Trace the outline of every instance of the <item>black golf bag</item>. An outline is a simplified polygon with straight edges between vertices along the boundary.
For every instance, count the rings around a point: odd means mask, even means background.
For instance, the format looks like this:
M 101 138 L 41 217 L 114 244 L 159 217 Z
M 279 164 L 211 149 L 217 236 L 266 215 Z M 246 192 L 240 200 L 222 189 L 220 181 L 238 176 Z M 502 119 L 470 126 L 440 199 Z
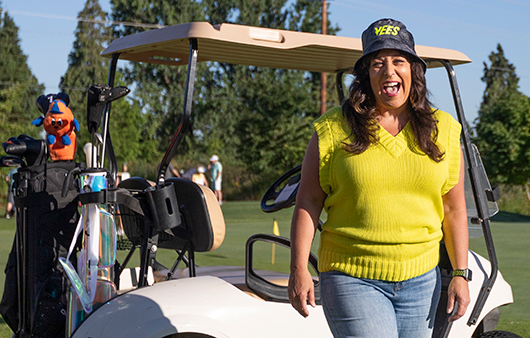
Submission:
M 73 183 L 67 180 L 67 174 L 78 165 L 73 162 L 56 162 L 20 168 L 14 177 L 15 203 L 17 217 L 16 234 L 12 249 L 7 262 L 4 292 L 0 306 L 0 312 L 5 321 L 15 333 L 17 338 L 30 337 L 64 337 L 66 318 L 68 281 L 58 260 L 59 257 L 66 257 L 79 218 L 78 207 L 78 192 Z M 64 183 L 66 194 L 62 193 Z

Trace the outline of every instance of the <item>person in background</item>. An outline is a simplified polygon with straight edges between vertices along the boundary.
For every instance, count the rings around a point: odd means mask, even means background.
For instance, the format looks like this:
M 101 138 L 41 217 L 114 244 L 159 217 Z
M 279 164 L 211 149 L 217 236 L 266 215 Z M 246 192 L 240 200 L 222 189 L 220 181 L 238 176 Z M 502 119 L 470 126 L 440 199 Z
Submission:
M 196 171 L 192 176 L 191 180 L 195 183 L 203 185 L 207 187 L 209 186 L 207 177 L 206 177 L 205 173 L 206 171 L 204 166 L 203 165 L 199 165 L 196 170 Z
M 445 112 L 432 108 L 428 99 L 425 76 L 426 64 L 416 53 L 412 35 L 401 22 L 391 19 L 381 19 L 371 24 L 362 34 L 363 55 L 352 68 L 355 78 L 350 88 L 349 98 L 339 107 L 333 108 L 314 122 L 315 132 L 309 142 L 303 162 L 301 179 L 291 229 L 291 270 L 288 291 L 291 304 L 304 318 L 309 315 L 307 304 L 315 306 L 314 282 L 308 268 L 309 252 L 322 209 L 328 214 L 322 229 L 318 260 L 320 273 L 321 301 L 328 324 L 335 337 L 388 338 L 431 338 L 441 290 L 441 277 L 438 269 L 440 242 L 443 238 L 453 269 L 453 277 L 448 287 L 448 301 L 444 306 L 451 322 L 461 318 L 469 305 L 468 234 L 464 187 L 464 168 L 460 142 L 461 125 Z
M 181 175 L 177 169 L 173 166 L 172 162 L 171 161 L 166 171 L 166 178 L 175 177 L 180 178 L 181 176 Z
M 6 177 L 6 181 L 8 185 L 8 194 L 6 208 L 5 219 L 9 219 L 14 216 L 15 212 L 14 203 L 13 180 L 13 175 L 17 172 L 18 168 L 18 167 L 15 168 L 11 168 Z
M 210 162 L 209 166 L 210 172 L 210 180 L 211 184 L 210 187 L 214 192 L 215 195 L 218 200 L 220 205 L 223 205 L 221 185 L 222 181 L 222 169 L 223 169 L 222 165 L 219 161 L 219 156 L 214 154 L 209 160 Z
M 129 172 L 128 171 L 128 166 L 126 162 L 124 162 L 122 166 L 122 171 L 117 173 L 118 179 L 118 183 L 120 183 L 120 182 L 128 179 L 131 177 Z

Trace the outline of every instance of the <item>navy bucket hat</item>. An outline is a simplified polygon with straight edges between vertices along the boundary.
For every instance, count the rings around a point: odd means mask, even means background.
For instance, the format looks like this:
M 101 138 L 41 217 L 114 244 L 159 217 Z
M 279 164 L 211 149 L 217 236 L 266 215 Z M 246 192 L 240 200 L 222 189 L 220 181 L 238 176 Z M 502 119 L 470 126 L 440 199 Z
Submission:
M 416 54 L 415 49 L 414 39 L 411 33 L 407 30 L 405 25 L 399 21 L 388 18 L 378 20 L 370 25 L 363 33 L 362 36 L 363 56 L 356 61 L 354 68 L 356 71 L 362 64 L 363 60 L 368 54 L 385 49 L 392 49 L 405 52 L 411 55 L 415 60 L 421 64 L 425 73 L 428 65 Z

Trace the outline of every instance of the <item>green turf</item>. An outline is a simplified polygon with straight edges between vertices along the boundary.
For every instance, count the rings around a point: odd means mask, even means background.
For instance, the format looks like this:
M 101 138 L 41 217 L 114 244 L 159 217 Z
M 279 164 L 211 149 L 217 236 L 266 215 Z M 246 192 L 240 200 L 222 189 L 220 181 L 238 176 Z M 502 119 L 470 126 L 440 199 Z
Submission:
M 530 337 L 530 289 L 528 285 L 530 278 L 530 269 L 527 261 L 530 256 L 530 217 L 506 213 L 501 213 L 494 217 L 491 227 L 495 242 L 500 269 L 505 279 L 511 284 L 515 300 L 513 304 L 501 308 L 501 318 L 497 329 L 509 331 L 516 333 L 523 337 Z M 199 266 L 216 265 L 244 265 L 245 249 L 245 242 L 252 235 L 256 233 L 272 233 L 274 219 L 276 219 L 282 236 L 289 237 L 290 222 L 292 214 L 292 208 L 271 214 L 262 213 L 258 202 L 227 202 L 222 207 L 226 223 L 226 237 L 221 247 L 211 253 L 198 253 L 196 259 Z M 276 246 L 275 265 L 271 266 L 272 252 L 271 245 L 255 244 L 257 268 L 272 268 L 277 271 L 288 271 L 288 251 Z M 8 254 L 11 248 L 16 221 L 0 218 L 0 268 L 4 269 Z M 175 254 L 166 250 L 160 250 L 156 258 L 167 266 L 171 265 L 175 258 Z M 480 254 L 487 257 L 483 238 L 470 239 L 470 247 Z M 10 338 L 12 333 L 0 317 L 0 338 Z M 4 274 L 0 272 L 0 292 L 4 289 Z M 119 256 L 122 260 L 126 252 L 119 252 Z M 312 249 L 316 254 L 316 242 Z
M 0 220 L 0 289 L 3 293 L 5 277 L 5 273 L 4 273 L 9 253 L 12 247 L 14 236 L 15 234 L 16 222 L 14 218 L 8 220 L 2 217 Z
M 11 249 L 15 232 L 16 222 L 13 218 L 9 220 L 2 217 L 0 220 L 0 286 L 1 294 L 3 295 L 4 284 L 5 278 L 5 273 L 4 273 L 8 256 Z M 9 338 L 12 336 L 12 332 L 4 321 L 0 315 L 0 338 Z
M 491 226 L 498 262 L 499 268 L 505 280 L 511 285 L 514 299 L 514 303 L 501 308 L 501 317 L 497 329 L 516 333 L 522 337 L 530 337 L 530 266 L 528 262 L 530 255 L 530 217 L 526 216 L 510 214 L 501 212 L 500 214 L 494 217 Z M 470 248 L 485 257 L 488 257 L 483 238 L 470 239 Z

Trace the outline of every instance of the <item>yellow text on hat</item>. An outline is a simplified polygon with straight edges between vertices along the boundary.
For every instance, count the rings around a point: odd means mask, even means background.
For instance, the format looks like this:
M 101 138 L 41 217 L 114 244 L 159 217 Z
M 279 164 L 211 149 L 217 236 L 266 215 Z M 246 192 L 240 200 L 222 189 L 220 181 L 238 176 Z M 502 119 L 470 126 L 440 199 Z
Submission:
M 399 30 L 400 32 L 400 28 L 399 26 L 385 25 L 383 26 L 375 27 L 375 34 L 379 36 L 380 35 L 398 35 Z

